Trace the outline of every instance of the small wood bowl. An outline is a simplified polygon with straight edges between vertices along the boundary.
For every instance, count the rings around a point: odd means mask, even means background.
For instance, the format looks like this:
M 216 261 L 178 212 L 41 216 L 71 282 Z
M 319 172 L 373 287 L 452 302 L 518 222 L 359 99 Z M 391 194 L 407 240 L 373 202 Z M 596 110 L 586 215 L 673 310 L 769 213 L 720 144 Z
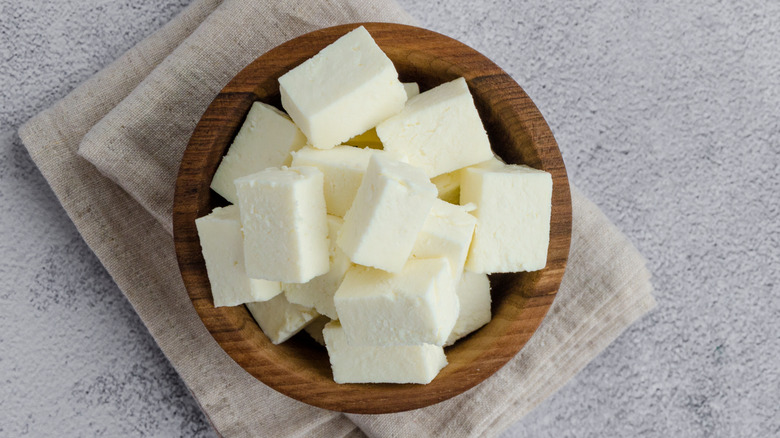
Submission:
M 569 249 L 571 230 L 571 199 L 564 163 L 549 127 L 532 101 L 514 80 L 487 58 L 464 44 L 435 32 L 398 24 L 362 23 L 395 65 L 403 82 L 418 82 L 422 91 L 462 76 L 466 79 L 495 152 L 508 163 L 522 163 L 551 172 L 553 180 L 552 215 L 550 243 L 546 269 L 537 272 L 491 275 L 493 319 L 486 326 L 445 350 L 449 363 L 430 384 L 335 384 L 326 351 L 302 333 L 280 345 L 273 345 L 254 321 L 245 306 L 215 308 L 194 221 L 226 201 L 209 190 L 209 186 L 221 158 L 242 124 L 253 102 L 258 100 L 281 107 L 277 78 L 360 24 L 352 24 L 323 29 L 293 39 L 264 54 L 239 73 L 217 96 L 200 119 L 183 157 L 177 181 L 173 217 L 175 245 L 182 277 L 194 307 L 208 330 L 223 349 L 250 374 L 279 392 L 308 404 L 336 411 L 366 414 L 398 412 L 432 405 L 462 393 L 489 377 L 516 355 L 537 329 L 552 303 L 563 276 Z

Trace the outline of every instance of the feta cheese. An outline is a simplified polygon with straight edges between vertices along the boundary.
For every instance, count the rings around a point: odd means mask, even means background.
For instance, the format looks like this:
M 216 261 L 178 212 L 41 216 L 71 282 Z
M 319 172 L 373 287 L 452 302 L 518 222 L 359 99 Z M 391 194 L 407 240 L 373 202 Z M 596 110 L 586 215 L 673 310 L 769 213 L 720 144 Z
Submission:
M 247 302 L 268 300 L 279 294 L 281 290 L 279 282 L 274 282 L 258 279 L 252 279 L 248 277 L 245 270 L 242 233 L 238 207 L 233 205 L 223 208 L 216 207 L 209 215 L 196 219 L 195 223 L 197 228 L 203 255 L 205 261 L 215 307 L 240 305 Z
M 437 192 L 435 187 L 419 169 L 392 159 L 382 154 L 372 154 L 366 172 L 352 205 L 344 217 L 344 224 L 338 234 L 338 244 L 349 257 L 352 262 L 392 272 L 400 271 L 411 254 L 418 232 L 421 230 L 436 197 Z
M 451 345 L 460 339 L 488 323 L 491 319 L 491 306 L 490 283 L 487 274 L 476 273 L 465 271 L 462 276 L 456 287 L 456 291 L 460 302 L 460 312 L 454 328 L 448 338 L 445 346 Z
M 430 178 L 490 159 L 493 155 L 488 138 L 464 78 L 459 78 L 427 91 L 409 100 L 401 112 L 379 124 L 376 129 L 385 150 L 398 153 L 407 157 L 410 164 L 421 167 Z
M 342 218 L 351 206 L 362 180 L 372 154 L 378 151 L 369 148 L 363 149 L 350 146 L 337 146 L 329 150 L 323 150 L 307 147 L 293 153 L 293 166 L 310 166 L 317 167 L 324 174 L 324 191 L 326 206 L 328 213 Z
M 465 268 L 470 271 L 485 273 L 531 271 L 543 269 L 546 264 L 550 230 L 552 179 L 549 173 L 523 165 L 505 165 L 497 161 L 464 169 L 461 175 L 461 204 L 472 203 L 477 207 L 472 213 L 478 220 Z
M 328 272 L 313 279 L 306 283 L 298 284 L 294 283 L 290 284 L 285 283 L 281 285 L 287 298 L 290 302 L 313 308 L 319 313 L 327 316 L 332 319 L 339 319 L 332 299 L 337 290 L 346 272 L 351 265 L 350 260 L 336 244 L 336 236 L 343 223 L 342 219 L 328 214 L 327 220 L 328 224 L 330 268 Z
M 351 345 L 411 345 L 425 343 L 441 345 L 446 341 L 458 317 L 459 309 L 454 280 L 450 270 L 449 262 L 444 258 L 430 259 L 410 259 L 400 273 L 392 274 L 379 270 L 358 266 L 350 268 L 335 295 L 334 300 L 339 317 Z
M 373 40 L 365 28 L 361 26 L 343 36 L 311 58 L 279 78 L 282 105 L 315 148 L 328 149 L 372 128 L 385 119 L 401 111 L 407 98 L 406 93 L 392 62 Z
M 327 346 L 324 339 L 323 330 L 326 324 L 328 324 L 331 320 L 330 318 L 321 315 L 312 321 L 307 325 L 303 329 L 314 341 L 323 346 Z
M 314 310 L 295 304 L 289 303 L 283 294 L 281 294 L 267 301 L 261 302 L 245 303 L 251 314 L 262 330 L 271 341 L 274 344 L 282 343 L 297 333 L 319 315 Z
M 409 383 L 426 384 L 431 382 L 443 367 L 448 364 L 442 347 L 428 344 L 403 346 L 357 346 L 349 344 L 344 330 L 337 320 L 327 324 L 323 331 L 324 339 L 326 344 L 335 382 L 340 384 L 345 383 Z
M 272 106 L 256 101 L 252 106 L 245 121 L 220 164 L 212 180 L 211 188 L 225 199 L 234 204 L 238 202 L 234 183 L 235 179 L 254 173 L 269 167 L 277 167 L 290 164 L 291 159 L 290 152 L 300 149 L 306 144 L 306 138 L 285 113 Z
M 235 180 L 244 235 L 244 252 L 247 273 L 250 277 L 289 283 L 304 283 L 329 271 L 329 252 L 327 219 L 323 189 L 323 173 L 314 167 L 282 168 L 269 169 Z
M 467 212 L 465 208 L 436 199 L 424 224 L 422 229 L 418 235 L 412 253 L 412 257 L 419 258 L 427 258 L 446 257 L 449 262 L 453 277 L 459 278 L 463 270 L 476 223 L 476 218 Z

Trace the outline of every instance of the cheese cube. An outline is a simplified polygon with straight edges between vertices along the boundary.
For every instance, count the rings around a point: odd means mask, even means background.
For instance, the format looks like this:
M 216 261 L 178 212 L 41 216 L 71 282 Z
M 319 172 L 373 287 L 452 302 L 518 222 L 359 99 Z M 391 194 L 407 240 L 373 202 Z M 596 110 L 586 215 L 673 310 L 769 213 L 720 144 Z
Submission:
M 421 230 L 436 197 L 437 192 L 435 187 L 419 169 L 393 159 L 383 154 L 372 154 L 366 172 L 352 205 L 344 217 L 344 224 L 338 234 L 338 244 L 350 258 L 352 262 L 385 270 L 389 272 L 400 272 L 410 255 L 419 231 Z
M 402 83 L 405 92 L 407 96 L 407 100 L 420 94 L 419 87 L 419 86 L 416 82 L 413 82 L 409 83 Z
M 460 312 L 455 325 L 445 344 L 446 346 L 454 344 L 455 342 L 488 323 L 491 318 L 491 306 L 490 283 L 487 274 L 476 273 L 465 271 L 462 276 L 456 287 L 456 291 L 460 302 Z
M 280 294 L 270 300 L 262 302 L 247 303 L 246 305 L 251 314 L 262 330 L 274 344 L 282 343 L 297 333 L 318 316 L 315 310 L 300 305 L 289 303 L 285 298 L 284 294 Z
M 328 214 L 329 252 L 330 268 L 328 272 L 315 278 L 308 282 L 300 284 L 294 283 L 289 284 L 285 283 L 281 286 L 290 302 L 313 308 L 319 313 L 327 316 L 332 319 L 339 319 L 332 299 L 337 290 L 346 272 L 351 265 L 350 260 L 336 244 L 336 236 L 343 223 L 342 219 Z
M 477 207 L 472 213 L 478 220 L 465 268 L 470 271 L 485 273 L 531 271 L 543 269 L 546 264 L 550 230 L 552 179 L 549 173 L 523 165 L 506 165 L 499 162 L 466 168 L 461 175 L 461 204 L 472 203 Z
M 239 305 L 248 302 L 268 300 L 279 294 L 281 290 L 279 282 L 274 282 L 258 279 L 252 279 L 247 276 L 245 269 L 243 246 L 243 238 L 238 207 L 232 205 L 224 208 L 217 207 L 209 215 L 196 219 L 195 223 L 197 228 L 203 255 L 205 261 L 215 307 Z
M 427 258 L 446 257 L 449 262 L 453 277 L 457 279 L 461 276 L 468 253 L 477 219 L 467 212 L 465 208 L 436 199 L 422 229 L 419 233 L 412 252 L 412 257 L 419 258 Z
M 305 326 L 303 330 L 316 342 L 323 346 L 327 346 L 324 339 L 323 330 L 326 324 L 328 324 L 331 320 L 330 318 L 321 315 Z
M 398 153 L 407 157 L 410 164 L 421 167 L 430 178 L 490 159 L 493 155 L 488 138 L 467 85 L 462 77 L 427 91 L 409 100 L 402 112 L 380 123 L 376 129 L 385 150 Z
M 327 219 L 323 189 L 323 173 L 312 167 L 283 168 L 269 169 L 235 180 L 244 235 L 244 249 L 247 273 L 250 277 L 290 283 L 304 283 L 329 271 L 329 252 Z
M 448 364 L 442 347 L 428 344 L 403 346 L 357 346 L 349 344 L 344 330 L 337 320 L 325 325 L 323 333 L 332 368 L 334 381 L 339 384 L 346 383 L 409 383 L 426 384 L 431 382 L 443 367 Z
M 317 167 L 324 175 L 324 194 L 328 213 L 342 218 L 351 206 L 362 180 L 372 154 L 378 151 L 371 149 L 362 149 L 350 146 L 337 146 L 329 150 L 323 150 L 307 147 L 293 153 L 293 166 L 310 166 Z
M 211 184 L 212 189 L 234 205 L 238 202 L 234 183 L 235 179 L 254 173 L 269 167 L 277 167 L 290 164 L 291 159 L 290 152 L 302 148 L 306 142 L 306 138 L 285 113 L 272 106 L 256 101 L 252 106 L 245 121 L 216 171 Z
M 282 105 L 315 148 L 328 149 L 372 128 L 385 119 L 401 111 L 407 98 L 406 93 L 392 62 L 373 40 L 365 28 L 361 26 L 343 36 L 311 58 L 279 78 Z
M 459 307 L 453 278 L 448 261 L 444 258 L 430 259 L 411 259 L 400 273 L 392 274 L 379 270 L 358 266 L 350 268 L 334 297 L 336 308 L 350 345 L 412 345 L 424 343 L 443 345 L 453 328 L 458 317 Z
M 459 204 L 460 190 L 460 186 L 459 171 L 455 171 L 439 175 L 431 179 L 431 182 L 437 187 L 438 193 L 438 198 L 444 201 L 454 204 Z

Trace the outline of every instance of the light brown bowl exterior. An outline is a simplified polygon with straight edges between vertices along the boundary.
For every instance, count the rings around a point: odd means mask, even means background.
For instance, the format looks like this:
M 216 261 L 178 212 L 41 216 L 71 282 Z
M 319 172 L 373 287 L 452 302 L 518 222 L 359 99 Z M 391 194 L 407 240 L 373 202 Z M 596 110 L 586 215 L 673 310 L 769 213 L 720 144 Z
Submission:
M 553 136 L 538 109 L 516 82 L 490 60 L 464 44 L 435 32 L 403 25 L 381 23 L 360 23 L 327 28 L 307 34 L 283 44 L 261 56 L 242 71 L 220 92 L 199 121 L 183 157 L 177 181 L 173 216 L 175 245 L 182 276 L 193 305 L 206 327 L 224 350 L 248 372 L 272 388 L 297 400 L 329 410 L 366 414 L 398 412 L 432 405 L 462 393 L 489 377 L 515 356 L 537 329 L 552 303 L 563 276 L 569 249 L 571 230 L 571 206 L 569 186 L 563 161 Z M 445 351 L 449 363 L 430 384 L 335 384 L 326 351 L 302 334 L 281 345 L 273 345 L 262 332 L 244 306 L 215 308 L 194 221 L 225 201 L 210 191 L 209 186 L 221 158 L 239 129 L 253 102 L 260 100 L 280 107 L 278 78 L 344 34 L 363 24 L 397 67 L 401 81 L 418 82 L 422 91 L 463 75 L 467 81 L 495 152 L 509 163 L 522 163 L 551 172 L 553 179 L 552 219 L 547 267 L 541 272 L 491 275 L 493 318 L 489 324 Z

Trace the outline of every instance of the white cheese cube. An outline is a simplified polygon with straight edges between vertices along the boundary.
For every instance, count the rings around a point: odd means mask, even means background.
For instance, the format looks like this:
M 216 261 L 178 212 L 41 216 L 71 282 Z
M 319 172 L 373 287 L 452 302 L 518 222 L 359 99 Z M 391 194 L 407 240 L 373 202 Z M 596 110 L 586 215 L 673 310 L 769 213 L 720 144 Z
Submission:
M 285 298 L 284 294 L 280 294 L 270 300 L 262 302 L 246 303 L 248 309 L 262 330 L 274 344 L 282 343 L 297 333 L 319 315 L 314 310 L 300 305 L 289 303 Z
M 339 317 L 351 345 L 412 345 L 424 343 L 443 345 L 452 330 L 458 317 L 459 307 L 454 280 L 450 270 L 449 262 L 444 258 L 431 259 L 411 259 L 400 273 L 392 274 L 379 270 L 358 266 L 349 269 L 334 298 Z
M 476 218 L 467 212 L 465 208 L 460 206 L 451 204 L 436 198 L 422 229 L 418 235 L 412 253 L 412 257 L 419 258 L 427 258 L 446 257 L 449 262 L 453 277 L 459 278 L 464 268 L 476 222 Z
M 461 204 L 472 203 L 477 207 L 472 213 L 478 220 L 465 268 L 470 271 L 484 273 L 531 271 L 543 269 L 546 264 L 550 230 L 552 179 L 549 173 L 523 165 L 505 165 L 497 161 L 465 169 L 461 175 Z
M 357 346 L 349 344 L 344 330 L 337 320 L 326 325 L 323 332 L 332 368 L 334 381 L 339 384 L 348 383 L 409 383 L 426 384 L 431 382 L 443 367 L 448 364 L 442 347 L 428 344 L 403 346 Z
M 437 190 L 420 169 L 392 159 L 384 154 L 373 154 L 352 206 L 344 216 L 344 225 L 339 232 L 338 244 L 350 258 L 352 262 L 385 270 L 389 272 L 400 272 L 410 255 L 419 231 L 421 230 L 436 197 Z
M 405 92 L 407 96 L 407 99 L 411 99 L 411 98 L 420 94 L 419 87 L 419 86 L 416 82 L 412 82 L 410 83 L 402 83 Z
M 440 199 L 453 204 L 459 204 L 460 190 L 460 186 L 459 171 L 455 171 L 439 175 L 431 179 L 431 182 L 437 187 L 439 200 Z
M 333 298 L 346 272 L 351 265 L 350 260 L 336 244 L 336 236 L 343 223 L 342 219 L 328 214 L 329 252 L 330 268 L 328 272 L 315 278 L 308 282 L 300 284 L 294 283 L 281 285 L 287 298 L 290 302 L 313 308 L 319 313 L 327 316 L 332 319 L 339 319 L 333 302 Z
M 211 184 L 212 189 L 234 205 L 238 202 L 234 183 L 235 179 L 260 171 L 269 167 L 277 167 L 290 164 L 291 159 L 290 152 L 300 149 L 305 145 L 306 139 L 302 132 L 294 124 L 287 115 L 274 107 L 260 102 L 255 102 L 252 106 L 245 121 L 216 171 Z
M 385 119 L 401 111 L 407 98 L 406 93 L 392 62 L 373 40 L 365 28 L 361 26 L 343 36 L 311 58 L 279 78 L 282 105 L 315 148 L 328 149 L 372 128 Z
M 243 246 L 243 238 L 238 207 L 232 205 L 224 208 L 215 208 L 209 215 L 196 219 L 195 223 L 197 228 L 203 255 L 205 261 L 215 307 L 239 305 L 248 302 L 268 300 L 279 294 L 281 290 L 279 282 L 274 282 L 258 279 L 252 279 L 247 276 L 245 269 Z
M 317 167 L 324 175 L 324 194 L 328 213 L 339 217 L 343 217 L 352 204 L 361 182 L 371 156 L 376 150 L 367 148 L 363 149 L 350 146 L 337 146 L 329 150 L 323 150 L 307 147 L 293 153 L 293 166 L 310 166 Z
M 454 328 L 453 329 L 445 344 L 446 346 L 454 344 L 455 342 L 488 323 L 491 319 L 491 304 L 490 283 L 487 274 L 476 273 L 465 271 L 462 276 L 456 287 L 456 291 L 459 299 L 460 307 L 460 312 Z
M 323 330 L 326 324 L 328 324 L 331 320 L 330 318 L 321 315 L 305 326 L 303 330 L 312 337 L 314 341 L 323 346 L 327 346 L 324 339 Z
M 421 167 L 430 178 L 490 159 L 493 155 L 487 135 L 475 106 L 467 85 L 462 77 L 427 91 L 409 100 L 402 112 L 380 123 L 376 129 L 385 150 L 398 153 L 407 157 L 410 164 Z
M 269 169 L 235 180 L 244 235 L 244 249 L 247 274 L 251 277 L 290 283 L 304 283 L 329 271 L 329 253 L 327 217 L 323 189 L 323 173 L 312 167 L 283 168 Z

